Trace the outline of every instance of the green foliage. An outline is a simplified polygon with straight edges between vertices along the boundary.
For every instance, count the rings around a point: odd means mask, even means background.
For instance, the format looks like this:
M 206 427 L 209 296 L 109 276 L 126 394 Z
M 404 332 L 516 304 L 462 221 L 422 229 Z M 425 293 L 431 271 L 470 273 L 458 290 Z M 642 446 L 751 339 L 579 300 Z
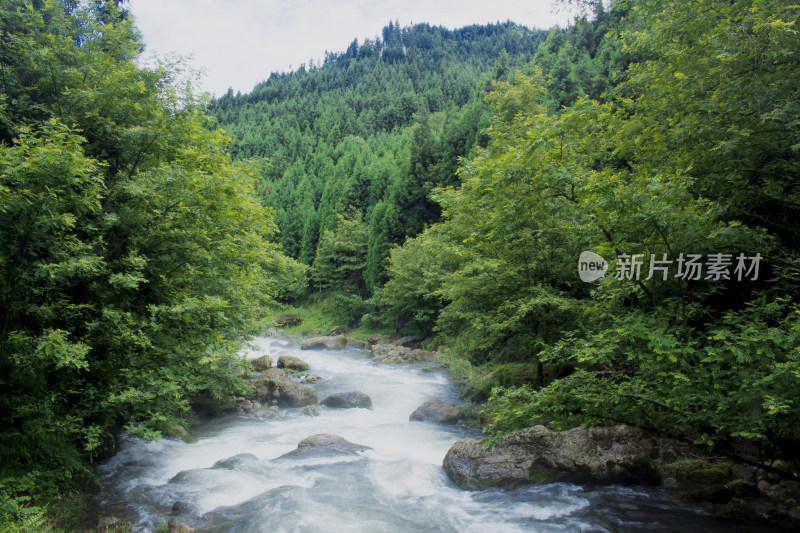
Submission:
M 395 309 L 404 304 L 417 313 L 416 319 L 438 318 L 437 328 L 448 343 L 474 357 L 474 361 L 527 359 L 557 338 L 560 331 L 570 328 L 576 314 L 574 298 L 584 289 L 573 282 L 573 260 L 587 244 L 587 236 L 581 236 L 578 216 L 564 222 L 557 215 L 574 212 L 574 202 L 564 191 L 569 168 L 553 173 L 552 165 L 563 161 L 564 131 L 551 131 L 553 123 L 543 108 L 543 78 L 537 73 L 530 77 L 517 72 L 514 85 L 502 81 L 487 99 L 495 111 L 495 122 L 489 130 L 493 140 L 489 148 L 462 168 L 462 188 L 439 191 L 436 197 L 442 204 L 446 221 L 423 234 L 417 242 L 409 241 L 402 252 L 393 253 L 392 278 L 386 286 L 386 298 Z M 408 300 L 415 293 L 418 299 L 430 301 L 434 294 L 442 312 Z M 536 152 L 530 149 L 527 140 L 537 135 L 552 137 L 541 139 Z M 542 191 L 552 190 L 553 196 L 543 196 Z M 528 130 L 523 136 L 517 136 L 518 129 Z
M 443 278 L 457 263 L 458 257 L 454 254 L 445 254 L 449 251 L 443 244 L 445 236 L 440 233 L 441 225 L 435 225 L 419 237 L 408 239 L 402 247 L 394 247 L 390 252 L 389 280 L 384 287 L 378 290 L 373 298 L 374 303 L 379 311 L 379 320 L 398 331 L 407 325 L 418 328 L 425 333 L 431 333 L 443 303 L 438 291 L 443 282 Z
M 727 209 L 726 217 L 757 227 L 764 227 L 794 250 L 798 245 L 798 186 L 800 135 L 797 94 L 800 82 L 795 75 L 800 59 L 800 44 L 795 33 L 800 17 L 799 6 L 778 0 L 750 0 L 728 4 L 711 0 L 705 0 L 688 5 L 651 1 L 635 7 L 638 17 L 659 20 L 647 32 L 625 31 L 622 38 L 627 48 L 647 59 L 631 69 L 629 82 L 624 89 L 624 104 L 634 116 L 618 133 L 628 139 L 626 154 L 635 151 L 642 164 L 691 172 L 695 179 L 692 192 L 716 200 Z M 671 156 L 665 161 L 662 156 L 667 150 Z
M 385 332 L 385 327 L 374 327 L 366 324 L 358 325 L 359 320 L 372 310 L 370 303 L 355 295 L 350 295 L 334 291 L 311 294 L 294 302 L 292 306 L 287 307 L 280 312 L 297 315 L 301 318 L 300 323 L 282 329 L 290 335 L 309 336 L 323 336 L 335 326 L 355 327 L 347 332 L 347 336 L 365 339 L 371 334 Z
M 496 415 L 491 428 L 496 433 L 505 433 L 542 419 L 582 422 L 620 420 L 667 434 L 683 437 L 680 428 L 692 427 L 694 442 L 724 451 L 736 451 L 732 438 L 760 442 L 784 453 L 790 452 L 783 447 L 795 441 L 799 431 L 797 403 L 794 399 L 794 388 L 800 372 L 800 360 L 797 356 L 798 338 L 798 309 L 783 302 L 759 302 L 740 312 L 729 312 L 715 328 L 702 337 L 680 339 L 683 330 L 669 327 L 663 320 L 635 314 L 613 317 L 613 321 L 589 337 L 565 339 L 551 350 L 549 360 L 574 363 L 581 369 L 541 390 L 525 387 L 514 390 L 496 390 L 490 408 Z
M 263 310 L 296 288 L 304 268 L 283 255 L 272 239 L 276 231 L 273 214 L 253 196 L 259 166 L 246 161 L 234 163 L 226 151 L 227 138 L 212 130 L 202 102 L 176 83 L 181 74 L 176 66 L 164 65 L 151 69 L 136 66 L 141 45 L 129 20 L 113 3 L 67 6 L 63 2 L 4 2 L 0 59 L 4 72 L 0 156 L 0 449 L 0 474 L 18 477 L 36 468 L 61 473 L 55 484 L 73 486 L 83 460 L 110 452 L 116 432 L 123 428 L 153 439 L 168 427 L 182 424 L 188 415 L 190 399 L 202 393 L 217 397 L 241 387 L 229 370 L 244 339 L 260 330 Z
M 29 494 L 34 491 L 38 473 L 31 472 L 20 478 L 8 478 L 0 479 L 0 533 L 44 533 L 52 530 L 43 509 L 31 504 Z
M 368 232 L 368 243 L 364 278 L 370 293 L 374 293 L 376 289 L 384 285 L 388 278 L 387 273 L 389 252 L 393 244 L 403 238 L 396 206 L 388 202 L 380 201 L 372 210 Z
M 317 288 L 331 290 L 340 290 L 347 294 L 353 294 L 362 298 L 366 296 L 366 284 L 364 280 L 364 271 L 366 267 L 367 243 L 367 229 L 361 220 L 361 212 L 355 212 L 350 219 L 339 215 L 337 224 L 334 229 L 325 231 L 320 240 L 312 273 L 313 280 Z
M 501 435 L 539 421 L 563 428 L 580 423 L 628 423 L 750 461 L 767 461 L 777 456 L 798 461 L 799 417 L 797 230 L 798 137 L 796 67 L 800 53 L 794 32 L 800 9 L 771 0 L 679 2 L 651 0 L 596 18 L 613 31 L 593 33 L 584 21 L 566 34 L 553 31 L 537 57 L 549 79 L 537 67 L 495 83 L 486 98 L 494 114 L 487 145 L 461 166 L 461 186 L 434 192 L 443 209 L 443 220 L 393 252 L 388 281 L 378 296 L 392 317 L 431 316 L 440 337 L 474 364 L 538 364 L 528 384 L 496 388 L 490 401 L 493 434 Z M 626 253 L 673 262 L 666 275 L 648 276 L 646 263 L 639 279 L 609 275 L 591 285 L 578 280 L 575 266 L 582 250 L 592 250 L 608 259 Z M 762 256 L 760 277 L 687 280 L 676 276 L 676 262 L 687 253 Z M 619 52 L 618 58 L 636 57 L 638 62 L 594 92 L 577 81 L 596 79 L 579 74 L 583 60 L 574 55 L 570 75 L 556 74 L 563 54 L 582 39 L 592 44 L 584 48 Z M 545 364 L 570 370 L 545 376 Z M 579 96 L 603 94 L 604 102 Z
M 614 31 L 619 29 L 621 20 L 628 15 L 629 9 L 625 2 L 613 2 L 610 6 L 610 11 L 606 11 L 602 2 L 596 2 L 593 6 L 592 19 L 587 18 L 585 14 L 575 19 L 575 23 L 565 30 L 556 27 L 551 29 L 547 39 L 538 49 L 533 61 L 548 77 L 546 103 L 550 112 L 558 112 L 564 107 L 571 106 L 581 95 L 600 100 L 619 81 L 632 58 L 630 52 L 624 49 L 621 41 L 614 36 Z
M 337 325 L 344 325 L 348 327 L 359 325 L 362 318 L 371 308 L 369 302 L 364 300 L 358 295 L 335 292 L 331 292 L 323 301 L 323 310 L 328 316 L 332 317 Z

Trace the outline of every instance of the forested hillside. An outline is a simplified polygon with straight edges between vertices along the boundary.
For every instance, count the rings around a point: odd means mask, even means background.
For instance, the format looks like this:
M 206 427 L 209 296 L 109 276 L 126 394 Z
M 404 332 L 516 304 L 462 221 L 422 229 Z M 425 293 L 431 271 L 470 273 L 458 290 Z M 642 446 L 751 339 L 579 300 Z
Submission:
M 276 209 L 280 243 L 286 253 L 311 266 L 310 291 L 338 288 L 337 299 L 351 320 L 357 320 L 366 308 L 360 303 L 385 283 L 389 250 L 440 219 L 440 206 L 430 198 L 432 189 L 458 184 L 459 161 L 487 143 L 491 112 L 483 98 L 497 80 L 509 79 L 515 70 L 536 62 L 552 73 L 549 107 L 556 109 L 585 93 L 599 98 L 628 60 L 615 42 L 604 37 L 612 21 L 620 19 L 620 12 L 606 13 L 600 5 L 592 17 L 580 19 L 570 30 L 530 30 L 510 22 L 449 30 L 424 24 L 403 28 L 391 21 L 374 40 L 354 41 L 344 53 L 327 53 L 323 65 L 303 65 L 294 73 L 272 75 L 248 94 L 235 96 L 230 92 L 212 104 L 211 111 L 232 140 L 230 148 L 235 157 L 265 157 L 259 191 L 265 204 Z
M 272 78 L 246 96 L 225 95 L 213 108 L 240 155 L 266 155 L 260 192 L 265 203 L 279 209 L 280 240 L 288 253 L 311 265 L 311 290 L 336 294 L 345 317 L 436 335 L 469 377 L 477 399 L 489 396 L 495 434 L 507 432 L 538 421 L 564 427 L 580 423 L 629 423 L 762 466 L 777 458 L 799 461 L 800 410 L 800 310 L 797 306 L 800 159 L 798 6 L 779 0 L 672 2 L 645 0 L 600 6 L 566 30 L 554 29 L 545 36 L 509 24 L 449 31 L 422 25 L 409 28 L 385 27 L 382 38 L 328 57 L 323 65 Z M 584 251 L 598 254 L 609 272 L 590 283 L 579 278 L 578 261 Z
M 417 234 L 440 217 L 439 207 L 428 196 L 433 188 L 457 183 L 458 160 L 486 141 L 481 131 L 489 124 L 489 113 L 479 94 L 490 87 L 490 80 L 506 76 L 512 68 L 528 63 L 547 34 L 510 23 L 467 27 L 452 31 L 423 24 L 402 28 L 390 22 L 375 40 L 354 41 L 344 53 L 328 53 L 322 65 L 306 65 L 289 74 L 275 74 L 245 95 L 227 94 L 214 103 L 211 110 L 232 140 L 230 148 L 235 157 L 267 157 L 259 190 L 265 204 L 276 208 L 281 243 L 286 253 L 310 265 L 318 257 L 313 284 L 316 289 L 344 283 L 350 292 L 365 297 L 385 281 L 385 263 L 389 246 Z M 356 256 L 351 265 L 338 265 L 338 255 Z

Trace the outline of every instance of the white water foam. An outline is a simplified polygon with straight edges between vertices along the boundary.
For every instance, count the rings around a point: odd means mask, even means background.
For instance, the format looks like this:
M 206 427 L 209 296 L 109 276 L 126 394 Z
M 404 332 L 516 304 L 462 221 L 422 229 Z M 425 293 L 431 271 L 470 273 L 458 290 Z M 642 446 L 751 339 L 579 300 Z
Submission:
M 304 359 L 322 379 L 316 386 L 320 399 L 334 392 L 358 390 L 371 396 L 373 409 L 331 409 L 319 405 L 320 417 L 306 416 L 297 408 L 282 409 L 276 419 L 264 419 L 232 414 L 194 427 L 190 443 L 171 438 L 152 443 L 125 436 L 119 453 L 103 465 L 106 490 L 102 496 L 104 504 L 122 506 L 135 523 L 135 531 L 151 531 L 170 517 L 170 509 L 175 500 L 189 503 L 195 509 L 188 517 L 196 531 L 386 532 L 421 531 L 483 532 L 554 531 L 610 531 L 591 516 L 593 507 L 606 506 L 611 517 L 605 521 L 625 530 L 652 530 L 623 527 L 640 519 L 624 520 L 632 505 L 638 510 L 649 497 L 647 491 L 589 491 L 573 485 L 554 484 L 514 491 L 489 490 L 475 493 L 456 488 L 445 476 L 441 461 L 452 443 L 468 435 L 466 430 L 422 422 L 409 422 L 409 414 L 431 397 L 455 399 L 456 391 L 443 373 L 413 366 L 375 364 L 365 350 L 301 350 L 282 338 L 257 338 L 246 352 L 247 357 L 291 355 Z M 276 458 L 296 448 L 300 440 L 318 433 L 331 433 L 372 449 L 355 456 L 298 460 Z

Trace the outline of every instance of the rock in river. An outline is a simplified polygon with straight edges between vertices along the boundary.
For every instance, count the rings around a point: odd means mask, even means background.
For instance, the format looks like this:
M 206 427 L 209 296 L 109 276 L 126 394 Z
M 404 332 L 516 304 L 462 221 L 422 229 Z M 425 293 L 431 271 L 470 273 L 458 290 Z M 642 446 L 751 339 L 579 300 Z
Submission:
M 298 444 L 298 448 L 281 456 L 277 459 L 289 458 L 298 459 L 341 456 L 356 455 L 372 448 L 360 445 L 350 442 L 339 436 L 330 434 L 315 434 L 304 439 Z
M 366 349 L 367 343 L 359 339 L 346 337 L 343 335 L 327 335 L 329 336 L 314 337 L 306 339 L 301 343 L 301 350 L 316 349 L 342 349 L 349 348 Z
M 194 533 L 195 530 L 186 524 L 182 522 L 177 518 L 171 518 L 167 524 L 167 533 Z
M 223 459 L 219 460 L 211 467 L 215 469 L 228 469 L 232 470 L 239 469 L 245 469 L 254 462 L 259 461 L 255 455 L 248 453 L 242 453 Z
M 450 402 L 444 401 L 438 398 L 432 398 L 421 405 L 410 415 L 409 420 L 414 421 L 428 421 L 440 423 L 448 423 L 452 424 L 456 423 L 460 415 L 461 411 L 458 406 Z
M 557 432 L 540 425 L 506 436 L 497 447 L 487 450 L 476 439 L 466 439 L 456 442 L 450 449 L 444 459 L 444 469 L 450 479 L 463 489 L 478 490 L 494 486 L 510 488 L 530 483 L 546 483 L 558 481 L 581 483 L 612 483 L 659 484 L 659 475 L 650 456 L 650 449 L 641 443 L 642 437 L 633 429 L 623 425 L 615 427 L 580 428 Z
M 347 338 L 346 347 L 348 348 L 367 349 L 367 343 L 363 340 L 352 338 Z
M 115 517 L 101 517 L 98 522 L 95 531 L 99 533 L 104 533 L 116 531 L 130 531 L 132 527 L 131 523 L 127 521 L 122 521 Z
M 305 371 L 309 369 L 309 364 L 302 360 L 296 357 L 290 356 L 280 356 L 277 363 L 277 367 L 283 369 L 297 371 Z
M 300 380 L 301 383 L 315 383 L 319 382 L 322 378 L 318 375 L 313 373 L 307 373 L 307 374 L 301 377 Z
M 334 393 L 322 400 L 321 404 L 325 405 L 332 408 L 363 408 L 372 409 L 372 404 L 371 399 L 367 394 L 356 391 L 346 392 Z
M 394 362 L 399 362 L 407 359 L 411 349 L 409 348 L 387 344 L 380 343 L 369 346 L 374 359 L 383 361 Z
M 255 399 L 263 403 L 268 403 L 274 399 L 279 406 L 289 406 L 299 407 L 316 404 L 318 399 L 316 391 L 313 387 L 295 384 L 282 369 L 271 368 L 253 380 Z
M 171 509 L 171 514 L 178 515 L 189 515 L 195 513 L 196 510 L 194 506 L 189 503 L 182 501 L 176 501 L 173 505 Z
M 312 349 L 343 349 L 347 347 L 347 338 L 342 335 L 338 335 L 334 336 L 330 336 L 314 337 L 306 339 L 301 343 L 301 350 Z
M 253 368 L 258 371 L 265 371 L 269 369 L 273 366 L 273 362 L 272 358 L 268 355 L 264 355 L 250 361 Z

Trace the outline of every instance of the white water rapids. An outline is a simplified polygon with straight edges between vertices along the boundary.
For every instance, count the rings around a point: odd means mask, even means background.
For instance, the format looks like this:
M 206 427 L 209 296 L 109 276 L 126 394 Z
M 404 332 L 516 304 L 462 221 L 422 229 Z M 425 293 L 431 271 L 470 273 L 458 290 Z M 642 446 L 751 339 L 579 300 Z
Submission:
M 284 339 L 268 337 L 256 339 L 247 357 L 293 355 L 304 359 L 322 379 L 316 386 L 320 400 L 332 393 L 355 390 L 370 395 L 374 409 L 330 409 L 319 405 L 320 416 L 307 416 L 298 408 L 282 408 L 278 418 L 264 419 L 241 415 L 227 415 L 193 427 L 190 442 L 168 438 L 151 443 L 125 436 L 119 453 L 102 465 L 105 490 L 101 496 L 101 512 L 123 514 L 134 523 L 134 531 L 157 531 L 160 524 L 172 518 L 171 509 L 176 500 L 193 506 L 185 521 L 198 532 L 508 532 L 727 531 L 749 531 L 705 517 L 700 509 L 679 503 L 663 491 L 634 487 L 584 487 L 560 483 L 515 490 L 462 491 L 450 482 L 442 469 L 442 459 L 453 442 L 475 433 L 425 422 L 409 422 L 409 414 L 432 396 L 454 401 L 457 391 L 443 372 L 407 365 L 379 365 L 363 350 L 300 350 Z M 337 434 L 351 442 L 373 448 L 356 457 L 274 460 L 295 448 L 300 440 L 318 433 Z

